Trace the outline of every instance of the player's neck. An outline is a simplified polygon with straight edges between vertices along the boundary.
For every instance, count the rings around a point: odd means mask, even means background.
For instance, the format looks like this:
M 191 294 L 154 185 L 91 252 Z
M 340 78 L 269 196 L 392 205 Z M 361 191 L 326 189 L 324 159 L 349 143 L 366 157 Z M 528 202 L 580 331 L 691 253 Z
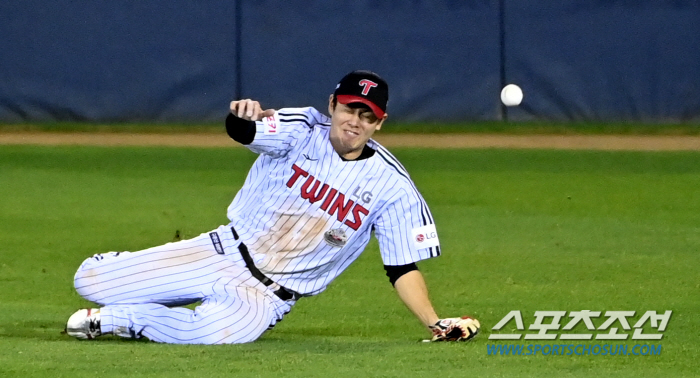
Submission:
M 341 156 L 339 152 L 339 155 L 343 161 L 356 161 L 366 159 L 374 155 L 375 151 L 375 150 L 365 144 L 361 150 L 356 153 L 353 153 L 354 157 L 350 158 L 346 156 L 350 154 L 342 155 Z

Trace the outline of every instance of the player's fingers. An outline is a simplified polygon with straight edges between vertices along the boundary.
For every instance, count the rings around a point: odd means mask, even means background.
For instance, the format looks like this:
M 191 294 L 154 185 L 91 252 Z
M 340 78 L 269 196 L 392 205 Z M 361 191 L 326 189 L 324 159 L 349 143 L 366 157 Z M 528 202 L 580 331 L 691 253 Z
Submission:
M 252 118 L 254 115 L 255 105 L 253 102 L 249 101 L 246 103 L 245 115 L 248 119 L 252 119 Z
M 237 115 L 237 111 L 240 101 L 231 101 L 230 104 L 230 110 L 231 114 L 236 115 Z
M 241 113 L 245 106 L 245 100 L 239 100 L 237 101 L 231 101 L 230 106 L 230 112 L 235 116 L 241 118 L 242 114 L 243 113 Z
M 268 109 L 263 111 L 259 102 L 249 99 L 243 99 L 236 101 L 231 101 L 230 105 L 230 109 L 231 113 L 240 118 L 247 120 L 257 121 L 265 117 L 274 115 L 275 109 Z
M 250 117 L 245 118 L 248 112 L 249 111 L 247 111 L 250 106 L 251 100 L 249 99 L 243 99 L 245 100 L 241 100 L 238 109 L 237 113 L 237 117 L 242 118 L 250 121 Z
M 259 116 L 262 112 L 261 106 L 260 106 L 259 102 L 255 101 L 251 101 L 248 105 L 246 115 L 249 119 L 253 121 L 257 121 L 262 118 Z

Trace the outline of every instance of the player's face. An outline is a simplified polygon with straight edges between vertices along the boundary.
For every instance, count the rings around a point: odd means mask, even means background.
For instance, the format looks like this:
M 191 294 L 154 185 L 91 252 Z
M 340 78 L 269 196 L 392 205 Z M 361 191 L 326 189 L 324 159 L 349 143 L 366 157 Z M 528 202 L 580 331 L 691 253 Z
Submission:
M 331 115 L 331 120 L 330 141 L 337 153 L 345 159 L 352 160 L 359 157 L 364 147 L 375 131 L 379 130 L 387 117 L 386 113 L 382 118 L 378 118 L 369 108 L 361 104 L 343 104 L 339 103 L 333 104 L 333 96 L 331 96 L 329 104 L 329 112 Z

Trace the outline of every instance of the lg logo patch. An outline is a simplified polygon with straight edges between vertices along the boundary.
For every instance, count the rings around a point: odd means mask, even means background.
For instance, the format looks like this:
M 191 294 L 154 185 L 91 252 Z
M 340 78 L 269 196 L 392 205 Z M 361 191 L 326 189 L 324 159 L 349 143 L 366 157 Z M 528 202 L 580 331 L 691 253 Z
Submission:
M 439 242 L 437 233 L 434 225 L 428 225 L 412 229 L 412 233 L 414 238 L 414 244 L 417 249 L 421 249 L 426 248 L 435 247 L 439 246 Z
M 424 234 L 420 234 L 416 235 L 416 240 L 418 243 L 422 243 L 428 240 L 437 238 L 437 233 L 435 232 L 430 232 L 432 233 Z

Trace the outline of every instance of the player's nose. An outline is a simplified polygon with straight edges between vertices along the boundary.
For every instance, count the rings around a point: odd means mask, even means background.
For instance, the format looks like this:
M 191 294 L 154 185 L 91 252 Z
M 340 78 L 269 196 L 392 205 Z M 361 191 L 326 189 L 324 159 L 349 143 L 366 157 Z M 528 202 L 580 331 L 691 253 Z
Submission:
M 349 119 L 348 124 L 352 126 L 357 127 L 359 126 L 360 117 L 359 116 L 359 112 L 353 112 Z

